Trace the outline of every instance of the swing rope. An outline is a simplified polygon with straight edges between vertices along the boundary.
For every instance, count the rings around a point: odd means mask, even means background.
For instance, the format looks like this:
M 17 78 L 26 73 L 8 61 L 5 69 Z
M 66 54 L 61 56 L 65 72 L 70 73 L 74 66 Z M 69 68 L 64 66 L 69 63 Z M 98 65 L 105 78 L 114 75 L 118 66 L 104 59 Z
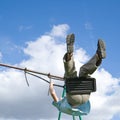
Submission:
M 49 83 L 51 82 L 47 80 L 42 77 L 39 76 L 29 72 L 25 72 L 28 74 L 38 78 L 48 83 Z M 54 86 L 65 88 L 64 87 L 63 85 L 54 84 Z
M 22 71 L 24 71 L 32 73 L 46 76 L 51 77 L 51 79 L 60 80 L 60 81 L 64 81 L 64 78 L 62 77 L 57 76 L 53 75 L 49 74 L 51 73 L 46 74 L 48 73 L 44 73 L 32 70 L 26 68 L 22 68 L 10 65 L 0 63 L 0 66 L 6 67 L 19 70 Z

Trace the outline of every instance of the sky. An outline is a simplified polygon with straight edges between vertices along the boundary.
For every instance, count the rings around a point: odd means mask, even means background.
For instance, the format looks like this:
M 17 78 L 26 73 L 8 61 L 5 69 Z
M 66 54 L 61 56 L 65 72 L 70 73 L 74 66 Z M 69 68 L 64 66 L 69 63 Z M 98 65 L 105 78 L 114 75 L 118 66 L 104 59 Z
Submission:
M 120 9 L 120 0 L 102 0 L 98 1 L 94 0 L 50 0 L 19 0 L 0 0 L 0 63 L 8 64 L 19 67 L 26 68 L 41 72 L 50 73 L 54 75 L 60 76 L 64 76 L 64 69 L 63 62 L 62 58 L 66 51 L 66 36 L 71 33 L 75 33 L 75 47 L 74 54 L 76 69 L 79 74 L 79 68 L 84 64 L 95 54 L 97 47 L 97 42 L 99 38 L 103 39 L 106 44 L 106 50 L 107 54 L 106 59 L 103 60 L 102 64 L 92 76 L 96 78 L 97 82 L 97 91 L 91 95 L 90 99 L 91 105 L 91 111 L 89 115 L 83 117 L 84 120 L 120 120 L 120 76 L 119 65 L 120 58 L 118 54 L 119 50 L 120 50 L 119 45 L 120 41 L 119 39 L 120 23 L 119 25 L 120 17 L 119 13 Z M 30 87 L 27 86 L 25 80 L 24 72 L 8 68 L 0 67 L 0 120 L 56 120 L 58 116 L 58 112 L 56 108 L 52 105 L 52 98 L 48 95 L 48 91 L 49 85 L 45 82 L 37 78 L 27 75 L 29 81 Z M 60 98 L 63 90 L 62 89 L 55 87 L 57 93 Z M 72 119 L 71 116 L 63 114 L 62 117 L 63 120 Z M 62 82 L 54 81 L 56 83 L 63 84 Z

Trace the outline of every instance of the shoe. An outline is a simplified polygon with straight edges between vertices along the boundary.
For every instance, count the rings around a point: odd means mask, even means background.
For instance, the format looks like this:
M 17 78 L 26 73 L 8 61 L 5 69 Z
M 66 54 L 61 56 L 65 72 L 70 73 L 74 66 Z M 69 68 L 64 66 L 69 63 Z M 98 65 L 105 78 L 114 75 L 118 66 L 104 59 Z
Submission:
M 66 36 L 68 37 L 66 39 L 67 49 L 67 53 L 72 53 L 74 51 L 74 47 L 73 44 L 74 46 L 74 41 L 75 37 L 74 34 L 70 34 Z
M 98 41 L 97 48 L 98 46 L 97 51 L 97 53 L 100 59 L 102 59 L 106 58 L 106 48 L 105 44 L 103 40 L 99 39 Z

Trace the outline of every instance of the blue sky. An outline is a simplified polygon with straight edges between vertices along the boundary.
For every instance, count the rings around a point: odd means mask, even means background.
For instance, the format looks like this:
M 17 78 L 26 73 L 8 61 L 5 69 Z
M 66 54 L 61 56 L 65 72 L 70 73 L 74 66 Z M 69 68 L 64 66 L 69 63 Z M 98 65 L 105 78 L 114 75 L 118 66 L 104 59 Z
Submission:
M 21 1 L 13 0 L 12 2 L 7 0 L 1 0 L 0 3 L 0 40 L 2 43 L 0 46 L 0 50 L 2 51 L 4 56 L 3 58 L 3 62 L 13 63 L 18 62 L 25 57 L 21 51 L 11 50 L 10 50 L 9 46 L 13 45 L 15 47 L 14 45 L 20 46 L 25 46 L 25 42 L 30 40 L 34 40 L 42 34 L 50 30 L 53 25 L 62 24 L 67 23 L 70 27 L 69 33 L 70 32 L 74 32 L 76 36 L 76 45 L 84 48 L 88 53 L 88 54 L 92 55 L 96 48 L 96 43 L 98 38 L 103 38 L 105 41 L 107 45 L 107 58 L 104 63 L 105 68 L 109 70 L 113 75 L 119 77 L 120 73 L 118 68 L 120 59 L 118 54 L 119 48 L 119 33 L 120 23 L 119 25 L 120 18 L 119 9 L 120 11 L 119 5 L 119 1 L 117 0 L 113 2 L 108 0 L 103 1 L 97 1 L 93 0 L 91 1 L 87 0 L 65 1 L 58 1 L 54 0 L 50 1 L 46 0 L 37 0 Z M 11 58 L 16 57 L 16 54 L 18 59 L 13 59 Z M 85 28 L 85 24 L 86 26 L 88 28 Z
M 120 17 L 120 0 L 98 0 L 100 1 L 92 0 L 35 0 L 19 0 L 21 1 L 15 0 L 0 0 L 0 60 L 2 63 L 13 64 L 20 64 L 26 61 L 26 67 L 34 68 L 38 69 L 36 67 L 32 67 L 28 64 L 31 60 L 31 55 L 35 60 L 36 56 L 32 56 L 32 50 L 30 51 L 28 50 L 32 48 L 30 44 L 36 43 L 37 39 L 43 36 L 43 35 L 50 34 L 50 31 L 54 29 L 54 26 L 64 25 L 68 27 L 65 31 L 65 35 L 70 33 L 74 33 L 76 38 L 75 45 L 75 49 L 83 48 L 87 54 L 88 57 L 91 57 L 95 52 L 97 47 L 96 46 L 98 38 L 105 40 L 107 52 L 107 58 L 103 62 L 101 68 L 103 68 L 115 79 L 120 79 L 119 63 L 120 59 L 119 52 L 120 48 L 119 44 L 120 44 L 119 36 L 120 32 L 120 23 L 119 25 Z M 57 45 L 61 43 L 61 45 L 65 43 L 65 37 L 60 37 L 59 40 L 55 40 Z M 118 115 L 119 111 L 114 115 L 112 120 L 116 120 L 120 119 Z M 41 72 L 45 71 L 45 69 L 41 69 Z M 41 54 L 40 50 L 38 56 L 40 56 Z

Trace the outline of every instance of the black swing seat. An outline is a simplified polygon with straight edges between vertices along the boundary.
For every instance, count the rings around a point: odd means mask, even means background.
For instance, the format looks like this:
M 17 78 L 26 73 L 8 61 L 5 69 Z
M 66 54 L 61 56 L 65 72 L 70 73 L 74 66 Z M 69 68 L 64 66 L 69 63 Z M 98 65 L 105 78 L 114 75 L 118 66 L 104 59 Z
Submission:
M 76 77 L 74 78 L 66 78 L 65 80 L 66 92 L 70 94 L 90 94 L 91 92 L 95 92 L 96 90 L 96 79 L 91 77 Z

